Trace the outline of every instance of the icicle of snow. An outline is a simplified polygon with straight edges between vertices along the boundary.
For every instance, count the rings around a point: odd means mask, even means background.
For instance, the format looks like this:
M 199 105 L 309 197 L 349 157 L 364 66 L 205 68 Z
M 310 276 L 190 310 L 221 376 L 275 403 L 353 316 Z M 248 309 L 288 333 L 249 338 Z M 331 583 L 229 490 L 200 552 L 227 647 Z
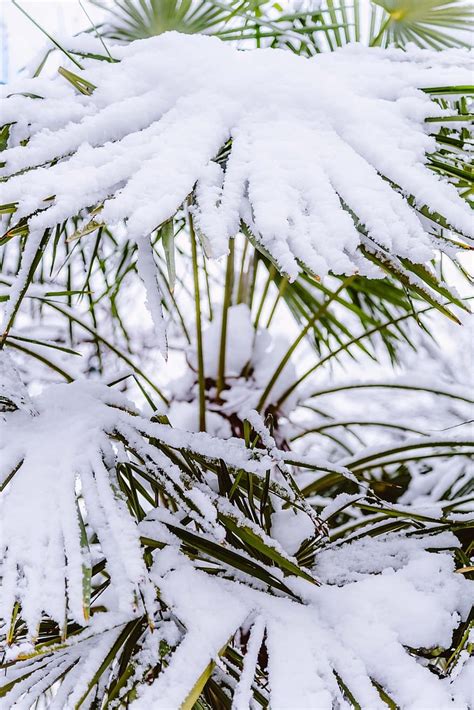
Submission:
M 137 267 L 138 273 L 144 284 L 147 295 L 147 299 L 146 303 L 153 320 L 158 341 L 158 347 L 163 356 L 167 359 L 167 341 L 162 310 L 162 302 L 163 298 L 157 278 L 157 267 L 154 260 L 152 246 L 148 236 L 143 236 L 136 239 L 137 247 Z
M 263 618 L 259 616 L 255 620 L 252 626 L 245 656 L 243 668 L 240 678 L 233 697 L 232 706 L 232 710 L 249 710 L 252 697 L 252 685 L 255 673 L 258 657 L 263 640 L 265 631 L 265 626 Z

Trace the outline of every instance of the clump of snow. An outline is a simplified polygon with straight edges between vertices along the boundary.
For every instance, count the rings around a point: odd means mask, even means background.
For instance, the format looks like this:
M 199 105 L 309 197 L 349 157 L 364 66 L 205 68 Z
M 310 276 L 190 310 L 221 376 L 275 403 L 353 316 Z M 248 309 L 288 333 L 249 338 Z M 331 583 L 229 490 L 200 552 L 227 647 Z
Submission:
M 225 364 L 225 376 L 233 378 L 238 377 L 242 372 L 246 364 L 250 362 L 254 348 L 255 332 L 252 326 L 250 310 L 247 305 L 242 303 L 228 308 L 227 321 Z M 218 315 L 211 323 L 204 333 L 203 343 L 205 370 L 206 377 L 217 379 L 219 361 L 220 343 L 222 324 L 222 314 Z
M 167 413 L 169 420 L 173 427 L 191 432 L 199 432 L 199 411 L 197 401 L 189 402 L 176 400 L 171 403 Z M 227 420 L 216 412 L 208 411 L 206 417 L 206 429 L 208 433 L 222 439 L 226 439 L 232 437 L 232 431 L 230 425 Z
M 275 511 L 272 515 L 271 535 L 281 544 L 283 548 L 288 554 L 293 555 L 298 551 L 302 542 L 314 536 L 314 525 L 310 517 L 304 512 L 291 509 L 283 509 Z
M 315 571 L 318 578 L 329 584 L 342 585 L 362 580 L 374 574 L 386 574 L 391 573 L 404 567 L 410 559 L 426 558 L 425 547 L 431 548 L 456 547 L 458 543 L 452 533 L 443 533 L 434 538 L 428 537 L 425 541 L 396 534 L 376 538 L 366 537 L 354 543 L 345 543 L 331 546 L 319 553 L 316 560 Z
M 241 419 L 245 419 L 249 412 L 256 408 L 271 377 L 288 350 L 289 344 L 283 335 L 272 336 L 265 328 L 254 328 L 250 310 L 246 304 L 238 304 L 228 308 L 227 319 L 225 369 L 225 387 L 220 393 L 220 401 L 216 403 L 216 389 L 214 384 L 206 391 L 208 402 L 208 414 L 207 431 L 216 435 L 220 430 L 226 439 L 225 428 L 221 418 L 235 415 Z M 182 428 L 191 431 L 198 431 L 197 357 L 195 345 L 187 349 L 188 372 L 170 384 L 172 400 L 169 417 Z M 215 318 L 203 332 L 204 375 L 206 379 L 216 383 L 218 373 L 222 315 Z M 294 380 L 296 372 L 293 362 L 289 360 L 283 368 L 278 378 L 265 399 L 265 407 L 277 403 L 281 395 Z M 294 408 L 298 395 L 296 391 L 279 410 L 284 415 Z M 183 399 L 190 406 L 182 407 Z
M 32 411 L 31 401 L 27 391 L 19 375 L 9 354 L 4 349 L 0 351 L 0 413 L 4 411 L 11 411 L 17 409 L 22 409 Z

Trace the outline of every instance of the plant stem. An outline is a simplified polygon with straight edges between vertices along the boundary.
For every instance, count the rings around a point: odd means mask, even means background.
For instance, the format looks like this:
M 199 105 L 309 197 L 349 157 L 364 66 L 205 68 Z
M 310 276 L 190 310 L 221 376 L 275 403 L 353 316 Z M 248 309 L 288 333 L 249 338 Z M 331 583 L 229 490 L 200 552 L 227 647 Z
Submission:
M 260 303 L 258 308 L 254 324 L 254 329 L 257 330 L 262 312 L 266 299 L 270 285 L 273 281 L 276 273 L 276 270 L 273 264 L 269 267 L 268 276 L 262 292 Z
M 250 310 L 252 310 L 253 303 L 256 283 L 258 266 L 260 257 L 257 248 L 254 251 L 253 257 L 249 266 L 249 284 L 247 300 L 247 304 Z
M 234 279 L 234 238 L 229 239 L 229 253 L 227 259 L 225 282 L 224 298 L 222 310 L 222 319 L 218 369 L 217 384 L 217 397 L 219 398 L 221 392 L 225 384 L 225 369 L 226 353 L 227 331 L 227 321 L 228 309 L 231 304 Z
M 245 293 L 248 289 L 248 276 L 249 272 L 245 268 L 246 259 L 248 248 L 249 242 L 246 238 L 242 252 L 241 264 L 236 299 L 236 303 L 240 303 L 245 302 Z
M 198 373 L 199 409 L 199 431 L 206 431 L 205 383 L 204 362 L 203 350 L 202 331 L 201 310 L 199 280 L 199 271 L 197 258 L 196 237 L 192 217 L 188 209 L 188 217 L 191 242 L 193 272 L 195 303 L 196 331 L 197 347 Z
M 69 60 L 75 64 L 79 69 L 83 69 L 83 66 L 63 47 L 24 9 L 16 0 L 12 0 L 12 4 L 26 16 L 47 38 L 61 51 L 67 56 Z
M 273 319 L 276 309 L 281 298 L 288 284 L 288 280 L 286 277 L 281 280 L 277 296 L 275 300 L 273 305 L 265 327 L 268 329 Z
M 8 319 L 5 325 L 4 332 L 0 334 L 0 350 L 2 350 L 8 337 L 8 335 L 14 323 L 16 315 L 25 296 L 29 286 L 33 279 L 36 269 L 40 263 L 49 240 L 50 236 L 50 230 L 46 229 L 41 239 L 36 246 L 36 252 L 29 266 L 27 274 L 25 276 L 23 285 L 19 293 L 16 297 L 15 302 Z M 19 279 L 20 270 L 23 263 L 24 256 L 22 256 L 17 277 Z M 31 235 L 28 236 L 33 239 Z
M 203 253 L 203 268 L 205 279 L 207 298 L 208 302 L 209 320 L 212 321 L 213 319 L 213 310 L 211 294 L 210 287 L 209 275 L 206 261 L 206 257 Z

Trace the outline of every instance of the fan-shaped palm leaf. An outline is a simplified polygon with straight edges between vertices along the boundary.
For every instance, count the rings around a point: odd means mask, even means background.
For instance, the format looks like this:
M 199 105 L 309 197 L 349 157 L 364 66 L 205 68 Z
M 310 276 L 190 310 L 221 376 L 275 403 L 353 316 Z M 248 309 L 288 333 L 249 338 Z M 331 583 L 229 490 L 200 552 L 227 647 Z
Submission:
M 430 259 L 434 249 L 450 243 L 448 231 L 434 243 L 422 226 L 427 218 L 435 228 L 449 227 L 468 239 L 473 224 L 469 208 L 453 188 L 420 163 L 425 150 L 435 148 L 435 142 L 427 137 L 424 119 L 434 116 L 442 124 L 452 117 L 421 92 L 413 97 L 413 86 L 434 84 L 433 61 L 438 81 L 448 85 L 454 78 L 462 82 L 468 75 L 464 57 L 456 55 L 457 68 L 436 53 L 415 55 L 411 64 L 404 53 L 391 53 L 389 62 L 375 50 L 354 50 L 310 60 L 275 53 L 279 74 L 266 53 L 243 54 L 211 38 L 170 35 L 116 50 L 124 57 L 119 64 L 90 63 L 87 83 L 99 86 L 89 97 L 55 83 L 35 80 L 46 98 L 40 100 L 15 94 L 4 105 L 13 143 L 28 142 L 5 150 L 4 208 L 15 212 L 22 230 L 30 230 L 21 271 L 5 325 L 7 331 L 25 284 L 29 279 L 54 226 L 94 207 L 93 227 L 126 219 L 128 234 L 137 242 L 139 270 L 147 286 L 153 314 L 165 350 L 153 259 L 148 235 L 174 215 L 195 187 L 195 220 L 207 253 L 217 258 L 226 252 L 229 240 L 244 222 L 254 243 L 274 260 L 279 270 L 294 280 L 302 268 L 313 274 L 365 272 L 375 276 L 374 262 L 437 303 L 449 294 L 426 267 L 412 265 Z M 350 91 L 353 51 L 368 70 L 364 97 Z M 43 135 L 45 110 L 59 103 L 56 135 Z M 386 85 L 390 74 L 395 92 L 390 101 L 379 97 L 381 74 Z M 406 121 L 404 101 L 415 102 L 422 120 Z M 314 102 L 305 85 L 294 82 L 295 71 L 316 89 Z M 189 79 L 190 50 L 194 52 L 195 83 Z M 134 107 L 123 126 L 119 118 L 128 106 Z M 271 119 L 273 101 L 277 101 L 280 120 Z M 218 153 L 230 137 L 233 142 L 222 158 Z M 299 104 L 308 104 L 303 114 L 293 114 Z M 241 91 L 242 84 L 257 87 L 257 92 Z M 285 76 L 285 110 L 280 98 Z M 146 80 L 137 93 L 136 76 Z M 20 105 L 23 113 L 22 129 L 17 122 Z M 28 111 L 33 123 L 28 128 L 24 122 Z M 296 124 L 299 131 L 288 134 L 288 126 Z M 11 239 L 17 232 L 9 230 L 3 239 Z M 17 209 L 20 193 L 28 196 Z M 309 165 L 306 158 L 310 150 L 315 158 Z M 335 72 L 330 87 L 327 82 L 330 71 Z M 130 74 L 130 83 L 123 82 L 124 73 Z M 150 104 L 150 92 L 159 92 Z M 218 101 L 219 110 L 208 111 Z M 86 137 L 92 147 L 82 145 Z
M 372 45 L 387 47 L 392 44 L 399 47 L 405 47 L 410 43 L 421 47 L 439 49 L 450 47 L 471 46 L 470 37 L 473 26 L 474 12 L 471 4 L 462 0 L 371 0 L 367 4 L 356 0 L 349 3 L 326 0 L 321 4 L 321 23 L 325 33 L 318 35 L 321 48 L 331 50 L 352 41 L 362 41 Z
M 169 31 L 176 31 L 184 33 L 217 33 L 233 17 L 235 9 L 242 8 L 242 4 L 233 1 L 220 6 L 209 0 L 203 0 L 196 2 L 189 0 L 143 0 L 139 2 L 132 0 L 120 0 L 112 4 L 99 0 L 94 0 L 94 4 L 107 11 L 107 23 L 101 29 L 106 36 L 123 41 L 130 41 L 154 36 Z
M 386 46 L 393 44 L 400 46 L 404 46 L 409 43 L 441 49 L 446 47 L 459 46 L 470 46 L 469 34 L 472 30 L 472 23 L 474 16 L 474 9 L 470 3 L 457 0 L 372 0 L 374 4 L 383 9 L 384 13 L 379 20 L 380 25 L 372 30 L 371 44 Z

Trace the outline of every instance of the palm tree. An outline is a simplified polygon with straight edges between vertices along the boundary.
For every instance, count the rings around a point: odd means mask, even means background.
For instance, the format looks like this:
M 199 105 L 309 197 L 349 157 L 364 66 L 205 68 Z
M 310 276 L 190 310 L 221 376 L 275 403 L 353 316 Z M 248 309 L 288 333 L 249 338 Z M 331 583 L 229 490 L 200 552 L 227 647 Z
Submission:
M 21 85 L 5 102 L 5 217 L 0 298 L 6 306 L 0 356 L 1 625 L 6 654 L 0 697 L 11 707 L 141 707 L 412 707 L 422 695 L 429 704 L 467 706 L 463 665 L 471 647 L 469 607 L 473 440 L 468 428 L 472 403 L 459 368 L 441 355 L 430 333 L 451 333 L 467 304 L 444 283 L 445 270 L 455 266 L 458 280 L 465 276 L 455 251 L 470 248 L 468 204 L 472 180 L 469 164 L 469 97 L 463 56 L 345 48 L 335 59 L 326 52 L 364 35 L 364 19 L 357 3 L 289 13 L 266 3 L 131 3 L 115 3 L 97 50 L 65 47 L 69 64 L 60 70 L 62 84 L 39 78 Z M 460 42 L 453 36 L 473 14 L 462 2 L 372 3 L 367 38 L 375 47 L 412 42 L 437 49 Z M 231 48 L 233 43 L 281 48 L 303 57 L 321 54 L 314 65 L 328 124 L 308 121 L 280 99 L 285 131 L 273 124 L 272 94 L 307 60 L 282 56 L 276 81 L 256 57 L 247 74 L 239 73 L 242 53 Z M 425 167 L 405 151 L 406 172 L 393 155 L 377 156 L 376 141 L 395 151 L 394 133 L 408 129 L 404 105 L 414 123 L 412 141 L 433 125 Z M 237 186 L 242 152 L 254 171 L 245 183 L 237 224 L 228 226 L 221 208 Z M 226 87 L 244 76 L 250 99 L 243 119 L 228 108 Z M 232 43 L 225 47 L 206 38 L 153 38 L 136 50 L 125 43 L 169 30 L 215 34 Z M 316 171 L 300 172 L 311 149 L 327 170 L 338 161 L 342 167 L 326 183 Z M 271 219 L 285 197 L 299 230 L 278 231 Z M 362 67 L 369 72 L 383 62 L 372 93 L 349 88 Z M 351 170 L 372 187 L 370 211 L 344 179 Z M 143 326 L 130 304 L 141 298 L 143 282 L 155 329 Z M 180 73 L 186 78 L 195 67 L 196 98 L 176 97 Z M 383 242 L 390 222 L 415 231 L 415 219 L 425 227 L 408 247 L 395 228 Z M 157 349 L 168 355 L 172 375 L 179 361 L 183 375 L 177 382 L 163 377 Z M 164 212 L 159 199 L 184 172 L 192 171 Z M 203 171 L 192 162 L 204 135 L 211 142 Z M 244 124 L 256 104 L 264 116 L 263 133 Z M 115 118 L 140 97 L 130 113 L 137 125 L 123 131 Z M 395 77 L 400 95 L 381 96 L 380 77 Z M 325 216 L 311 200 L 315 180 L 330 206 Z M 30 397 L 22 382 L 51 382 L 37 397 Z M 288 140 L 288 124 L 295 131 L 288 162 L 281 139 Z M 319 234 L 330 235 L 337 246 L 328 256 Z M 306 92 L 290 96 L 314 111 Z M 225 133 L 226 110 L 239 131 Z M 351 235 L 341 246 L 334 223 Z M 150 101 L 170 103 L 149 116 Z M 158 56 L 150 84 L 139 85 Z M 278 198 L 261 190 L 273 179 Z M 374 362 L 375 376 L 367 380 L 364 369 Z M 334 152 L 325 159 L 324 146 L 331 138 Z M 366 161 L 353 162 L 356 144 Z M 260 71 L 266 80 L 249 92 Z M 384 221 L 370 221 L 381 205 Z M 336 123 L 345 105 L 347 125 Z M 325 96 L 322 77 L 333 76 Z M 458 73 L 458 84 L 439 81 Z M 359 143 L 364 126 L 370 142 Z

